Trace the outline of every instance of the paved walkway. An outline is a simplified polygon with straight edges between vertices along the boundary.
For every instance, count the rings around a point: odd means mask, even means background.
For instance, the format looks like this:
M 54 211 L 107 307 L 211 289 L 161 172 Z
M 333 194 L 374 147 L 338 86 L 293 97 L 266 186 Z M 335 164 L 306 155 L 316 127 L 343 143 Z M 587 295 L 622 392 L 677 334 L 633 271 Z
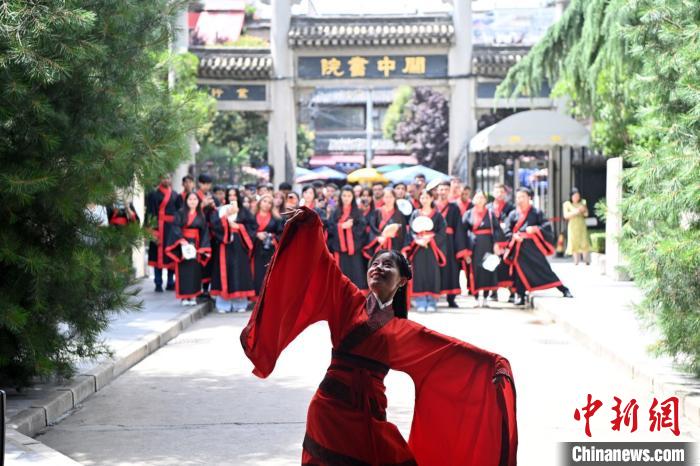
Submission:
M 57 453 L 26 436 L 32 436 L 69 414 L 85 399 L 101 389 L 135 364 L 165 344 L 196 320 L 203 316 L 207 310 L 207 306 L 203 304 L 191 307 L 182 307 L 173 292 L 155 293 L 151 281 L 144 280 L 138 285 L 143 288 L 139 296 L 143 301 L 142 311 L 115 315 L 103 338 L 114 353 L 114 357 L 97 360 L 81 360 L 77 362 L 77 376 L 70 381 L 42 383 L 20 392 L 8 387 L 0 387 L 7 392 L 7 412 L 8 432 L 6 464 L 45 464 L 50 465 L 77 464 Z
M 634 305 L 642 301 L 642 292 L 631 281 L 615 281 L 599 272 L 595 266 L 575 265 L 567 260 L 553 260 L 553 269 L 574 294 L 574 299 L 562 299 L 558 291 L 550 290 L 533 293 L 533 304 L 536 310 L 561 325 L 579 341 L 595 353 L 611 361 L 632 380 L 642 387 L 666 397 L 676 395 L 680 400 L 680 411 L 692 424 L 689 428 L 700 429 L 700 380 L 678 370 L 670 357 L 653 357 L 649 349 L 660 337 L 656 329 L 647 327 L 637 315 Z
M 599 273 L 595 266 L 573 265 L 570 261 L 554 260 L 553 268 L 575 295 L 575 299 L 563 299 L 555 289 L 534 293 L 533 304 L 540 317 L 559 323 L 574 338 L 596 354 L 614 365 L 633 383 L 645 391 L 666 396 L 679 395 L 681 415 L 685 416 L 681 424 L 681 432 L 695 438 L 700 427 L 700 381 L 674 369 L 670 358 L 653 358 L 646 349 L 657 337 L 653 330 L 645 329 L 634 314 L 633 305 L 641 300 L 641 293 L 632 282 L 616 282 Z M 80 375 L 63 386 L 50 384 L 40 385 L 21 393 L 8 390 L 9 425 L 25 435 L 33 436 L 68 415 L 86 399 L 173 338 L 206 312 L 205 306 L 182 308 L 171 291 L 161 294 L 153 293 L 151 282 L 144 282 L 141 296 L 144 301 L 144 311 L 116 316 L 104 339 L 115 351 L 115 359 L 100 361 L 80 361 Z M 76 464 L 36 441 L 10 429 L 6 464 Z

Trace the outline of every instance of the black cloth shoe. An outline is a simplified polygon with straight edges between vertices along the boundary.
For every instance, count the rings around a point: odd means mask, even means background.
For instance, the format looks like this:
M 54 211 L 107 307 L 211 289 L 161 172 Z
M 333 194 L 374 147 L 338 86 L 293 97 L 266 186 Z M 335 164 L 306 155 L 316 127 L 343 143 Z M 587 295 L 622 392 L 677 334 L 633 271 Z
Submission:
M 574 297 L 568 288 L 562 291 L 562 293 L 563 297 L 568 298 L 572 298 Z
M 165 289 L 165 290 L 170 291 L 174 291 L 175 289 L 175 285 L 173 282 L 172 284 L 168 284 Z
M 457 305 L 455 296 L 451 295 L 448 295 L 447 298 L 448 308 L 459 308 L 459 306 Z
M 163 291 L 162 285 L 156 285 L 155 288 L 155 292 L 157 292 L 162 293 Z
M 493 290 L 489 296 L 489 299 L 492 301 L 498 301 L 498 295 L 496 290 Z
M 517 306 L 524 306 L 527 304 L 527 300 L 525 295 L 518 295 L 517 299 L 514 300 L 514 304 Z

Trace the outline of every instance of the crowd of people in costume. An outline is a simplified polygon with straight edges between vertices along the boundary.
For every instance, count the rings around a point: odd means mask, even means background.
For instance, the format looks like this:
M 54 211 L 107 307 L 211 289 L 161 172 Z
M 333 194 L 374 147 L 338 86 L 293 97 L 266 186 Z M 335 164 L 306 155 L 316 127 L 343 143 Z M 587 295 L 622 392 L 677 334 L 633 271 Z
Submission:
M 525 187 L 512 192 L 504 185 L 497 185 L 490 196 L 480 190 L 473 193 L 458 179 L 427 181 L 421 174 L 409 183 L 342 186 L 318 181 L 295 190 L 289 183 L 281 183 L 276 191 L 271 184 L 218 187 L 207 174 L 202 174 L 196 180 L 190 175 L 183 177 L 181 194 L 174 192 L 168 175 L 146 198 L 146 223 L 152 236 L 149 246 L 149 265 L 154 267 L 155 291 L 173 290 L 183 305 L 194 305 L 198 299 L 214 299 L 217 312 L 244 312 L 251 309 L 260 292 L 266 271 L 284 228 L 286 214 L 303 205 L 314 210 L 322 220 L 326 245 L 344 274 L 362 291 L 368 292 L 367 277 L 368 260 L 379 250 L 395 250 L 409 259 L 413 277 L 408 286 L 408 294 L 414 309 L 419 312 L 436 312 L 438 300 L 444 295 L 449 307 L 458 307 L 455 297 L 461 294 L 460 274 L 464 273 L 469 294 L 476 298 L 480 306 L 488 306 L 488 300 L 497 301 L 500 287 L 509 291 L 508 301 L 520 305 L 526 304 L 528 292 L 557 287 L 567 298 L 572 295 L 551 269 L 546 257 L 554 253 L 552 227 L 542 211 L 532 206 L 532 193 Z M 133 221 L 134 209 L 130 206 L 112 214 L 116 221 Z M 584 209 L 574 202 L 570 217 L 585 215 Z M 168 275 L 164 287 L 164 272 Z

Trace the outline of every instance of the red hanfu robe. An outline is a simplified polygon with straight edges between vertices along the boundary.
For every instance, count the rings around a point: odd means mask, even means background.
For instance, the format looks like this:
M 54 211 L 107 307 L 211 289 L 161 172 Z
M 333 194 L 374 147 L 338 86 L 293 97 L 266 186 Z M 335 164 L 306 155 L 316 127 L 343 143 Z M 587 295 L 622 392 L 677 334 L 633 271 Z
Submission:
M 328 322 L 333 350 L 331 366 L 309 406 L 301 464 L 330 465 L 511 466 L 516 465 L 517 433 L 513 378 L 509 362 L 499 355 L 430 330 L 415 322 L 395 317 L 391 305 L 382 309 L 372 292 L 366 297 L 340 270 L 324 244 L 320 219 L 311 210 L 303 208 L 289 220 L 267 274 L 261 297 L 241 337 L 245 353 L 255 366 L 254 374 L 265 378 L 271 373 L 282 350 L 311 324 L 324 320 Z M 386 401 L 383 379 L 389 368 L 405 372 L 412 378 L 416 388 L 415 410 L 409 441 L 405 441 L 395 425 L 386 420 Z
M 363 254 L 365 258 L 369 260 L 378 250 L 387 249 L 392 249 L 400 251 L 405 245 L 406 229 L 406 218 L 399 210 L 395 209 L 387 212 L 383 209 L 378 209 L 370 213 L 369 220 L 370 231 L 368 244 L 363 249 Z M 378 238 L 382 235 L 383 229 L 391 224 L 398 224 L 399 228 L 394 238 L 385 237 L 383 242 L 380 243 Z
M 174 269 L 174 263 L 171 258 L 167 256 L 165 252 L 166 242 L 169 237 L 176 210 L 175 196 L 171 188 L 159 185 L 157 189 L 149 193 L 146 202 L 146 224 L 152 228 L 155 239 L 149 242 L 148 261 L 149 266 L 159 269 Z
M 527 291 L 533 291 L 557 287 L 563 284 L 552 270 L 546 256 L 555 254 L 555 249 L 553 245 L 553 234 L 550 223 L 546 220 L 542 211 L 533 207 L 529 206 L 527 211 L 523 212 L 516 209 L 511 212 L 505 223 L 505 231 L 506 239 L 510 241 L 507 252 L 504 256 L 504 262 L 510 266 L 511 274 L 516 273 L 524 285 Z M 523 242 L 516 242 L 512 235 L 517 232 L 523 238 Z M 526 229 L 530 226 L 535 228 L 535 233 L 527 233 Z
M 463 249 L 457 252 L 457 258 L 462 259 L 462 265 L 466 275 L 470 293 L 475 296 L 479 291 L 497 290 L 499 286 L 496 271 L 490 272 L 481 266 L 485 253 L 493 253 L 495 243 L 504 248 L 508 244 L 495 214 L 486 207 L 480 210 L 475 206 L 467 211 L 462 220 L 463 230 L 462 235 L 466 239 Z M 471 258 L 470 262 L 465 261 L 467 256 Z

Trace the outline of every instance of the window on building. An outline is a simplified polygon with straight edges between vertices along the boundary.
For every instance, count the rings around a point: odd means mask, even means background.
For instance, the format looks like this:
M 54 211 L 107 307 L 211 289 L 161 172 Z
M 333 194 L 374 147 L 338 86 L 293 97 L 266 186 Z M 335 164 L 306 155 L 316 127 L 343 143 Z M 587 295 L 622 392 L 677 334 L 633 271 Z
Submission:
M 365 129 L 365 108 L 358 106 L 345 106 L 341 107 L 335 106 L 325 106 L 319 108 L 314 120 L 314 127 L 316 131 L 360 131 Z

